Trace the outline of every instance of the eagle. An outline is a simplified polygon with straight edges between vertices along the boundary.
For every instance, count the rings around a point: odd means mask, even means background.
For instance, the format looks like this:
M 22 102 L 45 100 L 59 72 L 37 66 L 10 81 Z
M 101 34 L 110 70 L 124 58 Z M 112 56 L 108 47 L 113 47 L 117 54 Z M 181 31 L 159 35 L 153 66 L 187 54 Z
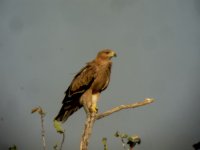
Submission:
M 75 76 L 72 81 L 65 93 L 65 96 L 62 102 L 62 106 L 58 114 L 55 118 L 54 120 L 63 123 L 75 112 L 81 108 L 84 107 L 86 113 L 97 113 L 98 111 L 97 102 L 102 91 L 104 91 L 108 86 L 109 85 L 111 72 L 112 64 L 111 58 L 115 57 L 117 56 L 116 52 L 110 49 L 104 49 L 100 51 L 99 51 L 95 59 L 85 64 L 87 65 L 81 69 Z

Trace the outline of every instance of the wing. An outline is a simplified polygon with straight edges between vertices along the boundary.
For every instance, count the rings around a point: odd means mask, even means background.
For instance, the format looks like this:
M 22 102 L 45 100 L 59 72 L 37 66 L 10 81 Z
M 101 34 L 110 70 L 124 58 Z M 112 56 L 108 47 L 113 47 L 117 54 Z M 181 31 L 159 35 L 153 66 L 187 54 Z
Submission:
M 70 85 L 65 93 L 66 95 L 63 101 L 63 103 L 67 103 L 72 101 L 74 98 L 78 96 L 79 97 L 87 90 L 88 90 L 96 77 L 97 73 L 96 74 L 96 69 L 95 65 L 91 65 L 89 62 L 86 66 L 79 71 L 72 81 Z

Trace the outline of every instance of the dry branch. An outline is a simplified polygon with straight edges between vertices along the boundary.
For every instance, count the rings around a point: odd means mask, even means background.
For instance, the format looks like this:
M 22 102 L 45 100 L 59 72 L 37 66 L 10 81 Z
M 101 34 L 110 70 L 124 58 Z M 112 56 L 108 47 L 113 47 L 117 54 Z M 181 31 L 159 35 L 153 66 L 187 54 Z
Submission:
M 42 138 L 43 150 L 46 150 L 46 143 L 45 136 L 44 121 L 45 113 L 41 107 L 39 106 L 40 107 L 36 107 L 32 109 L 31 113 L 39 112 L 37 113 L 40 115 L 41 123 L 41 134 Z
M 85 121 L 85 126 L 82 136 L 80 146 L 80 150 L 87 150 L 90 136 L 91 136 L 93 126 L 95 122 L 96 118 L 96 113 L 89 113 L 87 116 L 86 123 Z
M 155 100 L 154 99 L 148 98 L 143 101 L 130 104 L 126 105 L 121 105 L 113 108 L 109 110 L 104 112 L 97 115 L 96 118 L 97 120 L 110 115 L 113 113 L 117 112 L 121 110 L 126 109 L 134 108 L 146 105 L 151 103 Z
M 62 140 L 60 145 L 60 149 L 58 150 L 62 150 L 62 149 L 65 139 L 65 130 L 62 134 Z
M 121 105 L 113 108 L 109 110 L 99 114 L 93 113 L 88 114 L 87 117 L 85 124 L 85 126 L 82 136 L 80 144 L 80 150 L 86 150 L 88 149 L 89 139 L 91 135 L 93 126 L 96 120 L 98 120 L 102 118 L 110 115 L 121 110 L 127 109 L 134 108 L 146 105 L 151 103 L 155 100 L 154 99 L 148 98 L 143 101 L 130 104 L 126 105 Z

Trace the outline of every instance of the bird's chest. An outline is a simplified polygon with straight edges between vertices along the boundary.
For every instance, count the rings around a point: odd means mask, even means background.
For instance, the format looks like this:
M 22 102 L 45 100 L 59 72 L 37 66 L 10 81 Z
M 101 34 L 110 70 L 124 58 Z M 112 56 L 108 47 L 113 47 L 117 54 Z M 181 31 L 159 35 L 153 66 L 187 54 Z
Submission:
M 100 92 L 106 89 L 110 81 L 110 70 L 105 70 L 103 71 L 98 73 L 97 77 L 93 85 L 93 92 Z

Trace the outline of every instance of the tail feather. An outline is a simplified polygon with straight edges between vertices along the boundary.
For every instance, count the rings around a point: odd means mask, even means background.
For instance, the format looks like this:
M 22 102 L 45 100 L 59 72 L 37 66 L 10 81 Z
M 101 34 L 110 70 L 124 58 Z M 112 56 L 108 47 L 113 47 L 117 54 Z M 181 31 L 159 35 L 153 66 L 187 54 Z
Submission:
M 80 104 L 69 102 L 71 103 L 63 103 L 63 104 L 58 114 L 55 118 L 55 120 L 59 121 L 63 123 L 75 112 L 82 107 Z

